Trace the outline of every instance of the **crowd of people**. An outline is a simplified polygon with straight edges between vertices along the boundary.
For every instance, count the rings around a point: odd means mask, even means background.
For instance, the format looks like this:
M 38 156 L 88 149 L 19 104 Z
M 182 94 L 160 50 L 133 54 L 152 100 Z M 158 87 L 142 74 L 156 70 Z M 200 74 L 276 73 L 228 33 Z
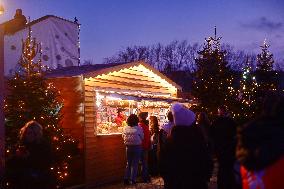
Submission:
M 268 97 L 263 106 L 263 112 L 254 119 L 243 125 L 237 125 L 231 116 L 226 106 L 222 106 L 218 107 L 218 114 L 215 120 L 210 121 L 205 112 L 194 112 L 180 103 L 173 104 L 167 116 L 169 122 L 164 125 L 159 126 L 157 116 L 149 116 L 149 123 L 147 120 L 147 113 L 141 113 L 137 116 L 133 114 L 128 117 L 127 122 L 128 126 L 124 129 L 123 136 L 125 142 L 127 155 L 127 163 L 124 181 L 124 185 L 136 184 L 140 161 L 141 165 L 141 175 L 143 182 L 150 182 L 152 176 L 161 176 L 164 181 L 164 185 L 165 189 L 207 189 L 212 175 L 213 169 L 217 164 L 217 189 L 277 189 L 284 188 L 284 182 L 282 178 L 284 174 L 284 119 L 282 118 L 284 114 L 284 98 L 280 95 L 274 95 Z
M 143 182 L 151 182 L 151 176 L 162 176 L 165 189 L 207 189 L 211 178 L 214 165 L 218 164 L 217 183 L 217 189 L 279 189 L 284 188 L 284 183 L 283 179 L 284 171 L 284 98 L 280 95 L 271 95 L 264 101 L 263 111 L 259 116 L 243 125 L 238 126 L 230 115 L 226 106 L 219 106 L 217 119 L 210 121 L 205 112 L 194 112 L 180 103 L 173 104 L 167 115 L 168 120 L 166 124 L 160 126 L 157 116 L 150 116 L 148 121 L 148 112 L 141 112 L 138 116 L 132 113 L 126 120 L 127 124 L 122 134 L 126 148 L 126 155 L 127 159 L 124 180 L 125 185 L 136 184 L 139 173 L 139 162 L 141 166 L 141 177 Z M 15 186 L 10 187 L 19 189 L 24 188 L 34 189 L 39 188 L 46 189 L 55 187 L 50 169 L 52 157 L 51 148 L 44 139 L 42 126 L 35 121 L 30 121 L 24 125 L 20 132 L 20 140 L 16 155 L 7 161 L 7 171 L 6 175 Z M 9 170 L 15 171 L 11 174 Z

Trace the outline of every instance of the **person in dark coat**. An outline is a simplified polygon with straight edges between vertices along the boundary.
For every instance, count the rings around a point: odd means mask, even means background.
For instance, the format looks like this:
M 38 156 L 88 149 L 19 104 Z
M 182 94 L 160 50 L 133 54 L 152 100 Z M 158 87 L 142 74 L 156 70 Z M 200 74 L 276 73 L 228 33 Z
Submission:
M 284 127 L 283 123 L 284 103 L 284 96 L 275 93 L 269 95 L 265 100 L 261 116 L 252 121 L 249 122 L 239 129 L 238 136 L 238 142 L 236 155 L 241 164 L 241 172 L 243 189 L 259 188 L 272 189 L 277 189 L 284 188 L 283 176 L 284 174 Z
M 7 159 L 6 176 L 10 184 L 10 188 L 17 189 L 51 189 L 56 188 L 55 185 L 54 178 L 50 172 L 51 168 L 52 159 L 51 146 L 43 138 L 43 133 L 41 125 L 35 121 L 28 121 L 25 125 L 20 131 L 20 145 L 17 150 L 15 156 L 8 160 Z
M 195 114 L 184 106 L 181 104 L 177 103 L 172 106 L 172 111 L 174 119 L 174 125 L 175 125 L 172 129 L 170 137 L 167 140 L 165 144 L 165 148 L 161 150 L 160 166 L 161 168 L 160 172 L 164 180 L 165 185 L 165 189 L 207 189 L 208 187 L 207 181 L 211 174 L 210 167 L 210 157 L 206 145 L 202 132 L 199 128 L 195 126 Z
M 208 147 L 209 148 L 211 147 L 211 143 L 209 142 L 211 142 L 209 136 L 209 130 L 211 126 L 211 123 L 206 113 L 205 112 L 201 112 L 197 114 L 197 116 L 196 125 L 199 126 L 202 131 L 203 134 Z
M 284 188 L 283 176 L 284 174 L 284 128 L 280 121 L 269 116 L 262 116 L 248 123 L 238 132 L 238 136 L 237 157 L 241 164 L 241 169 L 242 181 L 243 189 L 261 188 L 270 189 L 277 189 Z
M 216 120 L 212 124 L 210 131 L 210 135 L 213 142 L 213 146 L 215 154 L 217 159 L 218 165 L 217 181 L 218 189 L 234 189 L 239 187 L 236 181 L 235 176 L 234 169 L 234 165 L 236 161 L 235 155 L 236 143 L 236 124 L 232 118 L 228 115 L 228 111 L 225 105 L 218 108 L 218 116 Z

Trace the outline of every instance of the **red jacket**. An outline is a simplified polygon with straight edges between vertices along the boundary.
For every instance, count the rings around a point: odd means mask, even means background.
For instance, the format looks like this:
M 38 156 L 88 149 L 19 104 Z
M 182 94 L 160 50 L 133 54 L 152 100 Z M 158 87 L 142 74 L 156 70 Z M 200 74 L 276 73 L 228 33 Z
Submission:
M 284 157 L 283 155 L 280 159 L 268 167 L 263 170 L 259 171 L 250 171 L 246 170 L 242 165 L 241 169 L 241 172 L 243 189 L 284 189 L 284 183 L 283 179 L 284 173 Z
M 150 140 L 150 133 L 149 126 L 142 122 L 139 122 L 139 126 L 142 127 L 144 135 L 144 138 L 142 142 L 142 146 L 143 150 L 150 150 L 151 143 Z

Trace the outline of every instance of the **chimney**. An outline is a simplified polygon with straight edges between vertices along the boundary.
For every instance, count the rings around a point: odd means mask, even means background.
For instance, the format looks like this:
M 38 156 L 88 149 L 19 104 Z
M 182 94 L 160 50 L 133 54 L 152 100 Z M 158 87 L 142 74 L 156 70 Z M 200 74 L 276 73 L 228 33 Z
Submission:
M 17 9 L 15 14 L 14 19 L 20 18 L 22 15 L 23 17 L 22 13 L 22 9 Z
M 23 27 L 27 22 L 26 18 L 22 13 L 22 9 L 17 9 L 15 15 L 14 16 L 14 20 L 16 20 L 20 25 L 21 23 Z
M 22 9 L 17 9 L 13 19 L 4 23 L 5 30 L 5 34 L 12 34 L 21 29 L 24 28 L 27 22 L 26 18 L 22 13 Z

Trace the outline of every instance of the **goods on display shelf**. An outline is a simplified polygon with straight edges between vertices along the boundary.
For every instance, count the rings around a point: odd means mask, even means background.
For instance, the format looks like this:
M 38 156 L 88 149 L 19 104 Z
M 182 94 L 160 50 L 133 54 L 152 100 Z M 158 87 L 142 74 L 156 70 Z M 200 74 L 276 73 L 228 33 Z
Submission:
M 120 133 L 123 131 L 123 127 L 127 125 L 126 123 L 126 119 L 128 114 L 127 111 L 129 110 L 125 109 L 120 109 L 122 116 L 122 117 L 118 123 L 118 119 L 117 121 L 118 113 L 118 108 L 107 106 L 99 106 L 97 110 L 97 134 L 109 134 Z
M 103 124 L 103 122 L 99 124 L 97 128 L 98 135 L 99 134 L 105 134 L 118 133 L 122 133 L 124 126 L 120 126 L 119 128 L 116 124 L 117 123 L 108 122 L 104 122 Z
M 106 95 L 100 95 L 99 102 L 97 105 L 97 134 L 100 135 L 119 134 L 123 132 L 123 128 L 127 125 L 126 121 L 128 116 L 131 114 L 136 114 L 137 116 L 139 112 L 148 112 L 148 116 L 157 116 L 160 126 L 166 122 L 166 115 L 170 106 L 170 103 L 162 101 L 141 100 L 141 101 L 128 100 L 110 97 Z

